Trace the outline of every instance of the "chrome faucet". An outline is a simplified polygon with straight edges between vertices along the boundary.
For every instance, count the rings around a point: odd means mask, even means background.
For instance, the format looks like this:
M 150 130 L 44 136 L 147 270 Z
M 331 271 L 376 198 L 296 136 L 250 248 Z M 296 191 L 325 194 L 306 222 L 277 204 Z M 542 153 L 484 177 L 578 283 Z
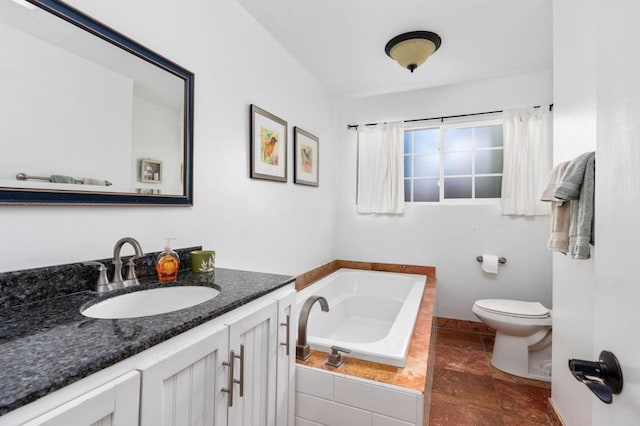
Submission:
M 112 288 L 118 288 L 127 287 L 139 284 L 136 274 L 134 261 L 138 258 L 142 257 L 144 254 L 138 241 L 131 237 L 126 237 L 117 241 L 114 247 L 114 258 L 113 263 L 115 268 L 113 278 L 111 285 Z M 127 274 L 124 280 L 122 276 L 122 270 L 121 249 L 125 243 L 129 243 L 135 250 L 135 255 L 130 258 L 127 262 Z
M 327 300 L 321 296 L 314 295 L 308 298 L 305 302 L 300 312 L 298 327 L 298 338 L 296 348 L 296 359 L 305 360 L 310 357 L 310 347 L 307 343 L 307 324 L 309 315 L 312 307 L 317 300 L 320 304 L 322 311 L 327 312 L 329 311 L 329 306 Z
M 111 284 L 109 281 L 107 273 L 107 269 L 103 263 L 95 261 L 91 261 L 87 262 L 84 262 L 83 265 L 88 266 L 99 266 L 99 277 L 96 284 L 96 291 L 99 293 L 103 293 L 108 291 L 112 289 Z

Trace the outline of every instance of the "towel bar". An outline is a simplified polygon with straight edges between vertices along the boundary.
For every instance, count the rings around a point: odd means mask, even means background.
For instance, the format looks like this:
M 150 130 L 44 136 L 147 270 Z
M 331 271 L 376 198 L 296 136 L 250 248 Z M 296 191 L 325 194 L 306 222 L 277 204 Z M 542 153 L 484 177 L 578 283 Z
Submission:
M 16 179 L 22 181 L 30 179 L 37 180 L 41 180 L 50 181 L 50 177 L 44 177 L 34 176 L 30 176 L 24 173 L 19 173 L 17 174 L 16 175 Z
M 504 257 L 499 257 L 498 262 L 499 264 L 503 264 L 507 263 L 507 259 Z M 481 256 L 477 256 L 476 259 L 478 262 L 482 263 L 483 261 L 483 257 Z
M 49 182 L 51 182 L 51 177 L 31 176 L 21 172 L 16 174 L 16 179 L 20 181 L 25 181 L 30 179 L 35 180 L 41 180 Z M 105 180 L 104 181 L 96 180 L 99 182 L 104 182 L 103 186 L 110 186 L 113 184 L 109 181 Z M 84 180 L 80 179 L 81 180 L 73 179 L 77 182 L 74 183 L 82 184 Z M 94 185 L 99 185 L 96 183 L 91 183 Z

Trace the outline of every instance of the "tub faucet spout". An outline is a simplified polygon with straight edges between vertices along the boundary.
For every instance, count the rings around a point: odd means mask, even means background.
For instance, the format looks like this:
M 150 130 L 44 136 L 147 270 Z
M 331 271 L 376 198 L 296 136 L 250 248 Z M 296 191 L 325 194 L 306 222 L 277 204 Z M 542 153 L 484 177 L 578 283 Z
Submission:
M 321 310 L 325 312 L 329 312 L 329 306 L 327 300 L 323 297 L 315 295 L 308 298 L 305 302 L 300 312 L 298 327 L 298 338 L 296 348 L 296 359 L 305 360 L 310 357 L 310 347 L 307 343 L 307 324 L 309 315 L 312 307 L 317 300 L 320 304 Z

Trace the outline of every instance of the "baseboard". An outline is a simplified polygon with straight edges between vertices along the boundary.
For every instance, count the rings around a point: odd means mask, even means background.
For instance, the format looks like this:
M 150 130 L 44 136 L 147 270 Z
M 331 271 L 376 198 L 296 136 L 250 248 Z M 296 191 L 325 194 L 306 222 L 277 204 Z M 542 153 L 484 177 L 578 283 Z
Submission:
M 495 335 L 495 330 L 480 322 L 441 317 L 437 317 L 437 326 L 440 328 L 445 328 L 478 333 Z
M 549 397 L 547 407 L 547 414 L 549 418 L 550 424 L 552 426 L 566 426 L 566 423 L 562 419 L 552 399 Z

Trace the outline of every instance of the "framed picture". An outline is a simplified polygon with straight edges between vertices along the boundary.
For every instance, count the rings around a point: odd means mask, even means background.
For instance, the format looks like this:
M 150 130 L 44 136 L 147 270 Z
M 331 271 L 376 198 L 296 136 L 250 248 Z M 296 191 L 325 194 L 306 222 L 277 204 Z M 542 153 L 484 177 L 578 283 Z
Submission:
M 304 130 L 298 127 L 294 127 L 294 149 L 295 153 L 294 158 L 294 183 L 313 186 L 319 186 L 319 138 Z
M 272 114 L 252 104 L 251 107 L 251 130 L 250 153 L 251 157 L 250 176 L 252 178 L 262 179 L 285 182 L 287 181 L 287 135 L 288 131 L 287 122 Z
M 162 161 L 158 161 L 149 159 L 140 159 L 140 182 L 157 183 L 162 183 Z

